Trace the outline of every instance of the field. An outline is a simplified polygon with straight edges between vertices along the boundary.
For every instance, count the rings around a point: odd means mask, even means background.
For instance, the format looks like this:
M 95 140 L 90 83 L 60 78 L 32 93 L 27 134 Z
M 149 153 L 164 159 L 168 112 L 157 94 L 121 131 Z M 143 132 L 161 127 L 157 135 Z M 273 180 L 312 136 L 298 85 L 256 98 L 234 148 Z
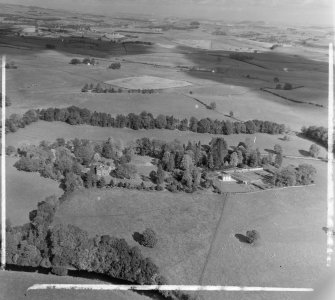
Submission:
M 52 195 L 61 196 L 63 192 L 58 186 L 59 184 L 53 180 L 41 177 L 38 173 L 27 173 L 18 171 L 13 165 L 17 159 L 9 157 L 6 157 L 6 192 L 7 196 L 6 200 L 7 210 L 6 208 L 7 217 L 13 225 L 22 225 L 29 222 L 29 212 L 37 207 L 37 203 L 44 200 L 47 197 Z
M 107 84 L 113 85 L 129 89 L 163 89 L 172 88 L 183 87 L 191 85 L 190 83 L 181 81 L 172 80 L 164 78 L 149 76 L 143 76 L 139 77 L 131 77 L 118 79 L 107 81 L 104 82 Z
M 233 285 L 260 286 L 313 287 L 326 273 L 325 261 L 326 247 L 326 235 L 322 228 L 326 223 L 326 165 L 321 162 L 311 162 L 317 169 L 318 175 L 315 186 L 247 194 L 234 194 L 227 201 L 223 201 L 222 196 L 201 192 L 192 195 L 150 192 L 129 191 L 116 189 L 83 191 L 74 193 L 69 200 L 62 205 L 56 216 L 56 223 L 72 223 L 86 230 L 91 234 L 108 234 L 124 238 L 132 245 L 137 245 L 131 236 L 135 232 L 141 232 L 147 227 L 151 227 L 158 233 L 159 241 L 155 249 L 140 248 L 144 253 L 152 258 L 173 284 Z M 257 245 L 253 246 L 240 242 L 234 235 L 243 233 L 254 228 L 260 233 L 261 239 Z M 273 299 L 299 299 L 298 295 L 288 294 L 288 298 L 279 293 Z M 218 299 L 218 293 L 206 294 L 206 299 Z M 229 299 L 241 299 L 238 294 L 230 294 Z M 222 220 L 218 220 L 222 211 Z M 285 164 L 292 163 L 288 159 Z M 213 243 L 210 250 L 209 243 Z
M 22 113 L 31 108 L 60 107 L 76 105 L 117 115 L 118 114 L 138 113 L 144 110 L 157 115 L 162 113 L 180 118 L 194 116 L 198 118 L 228 119 L 229 112 L 233 111 L 236 117 L 242 120 L 255 119 L 270 119 L 277 122 L 283 122 L 294 130 L 299 130 L 304 125 L 311 125 L 309 119 L 316 125 L 327 126 L 327 64 L 311 54 L 310 48 L 279 48 L 269 52 L 265 43 L 249 40 L 251 49 L 256 49 L 256 44 L 262 45 L 262 52 L 252 54 L 253 58 L 249 63 L 230 59 L 227 47 L 231 47 L 230 51 L 235 50 L 234 45 L 239 44 L 238 52 L 247 39 L 228 36 L 212 36 L 205 32 L 187 32 L 179 31 L 156 36 L 145 36 L 145 40 L 150 40 L 153 44 L 144 48 L 140 45 L 131 45 L 138 50 L 108 54 L 101 49 L 78 52 L 78 48 L 65 48 L 58 51 L 46 50 L 43 43 L 32 40 L 8 40 L 14 48 L 9 48 L 2 44 L 0 48 L 1 52 L 8 53 L 7 60 L 15 62 L 19 69 L 7 71 L 7 91 L 13 102 L 7 113 Z M 128 88 L 167 88 L 158 94 L 142 95 L 135 93 L 98 94 L 80 93 L 81 89 L 86 83 L 101 84 L 109 81 Z M 309 102 L 325 106 L 320 108 L 309 104 L 292 102 L 259 90 L 260 88 L 275 87 L 273 78 L 277 76 L 282 84 L 286 82 L 303 87 L 292 91 L 279 91 L 287 97 L 308 103 Z M 213 44 L 218 43 L 226 44 L 227 48 L 206 50 L 178 44 L 178 40 L 203 40 L 195 36 L 203 36 L 205 40 L 214 40 Z M 83 58 L 88 56 L 93 57 L 100 63 L 95 66 L 80 65 L 74 66 L 68 63 L 73 57 Z M 214 100 L 217 105 L 216 111 L 209 110 L 202 106 L 196 107 L 197 102 L 190 97 L 189 91 L 193 91 L 193 96 L 208 104 Z M 121 70 L 108 70 L 109 63 L 116 61 L 121 63 Z M 128 84 L 123 81 L 128 78 L 135 78 Z M 25 42 L 25 48 L 14 47 Z
M 233 193 L 227 198 L 209 191 L 198 191 L 192 194 L 120 189 L 81 189 L 73 192 L 57 211 L 54 223 L 71 223 L 88 231 L 91 236 L 108 234 L 125 239 L 132 246 L 139 246 L 143 254 L 151 258 L 159 267 L 162 274 L 173 284 L 303 287 L 313 287 L 326 273 L 326 234 L 322 229 L 326 224 L 327 163 L 309 158 L 308 151 L 313 142 L 298 136 L 302 126 L 327 126 L 328 82 L 327 46 L 334 32 L 329 28 L 297 27 L 291 28 L 248 21 L 229 23 L 217 20 L 201 21 L 199 26 L 188 27 L 191 21 L 174 18 L 160 19 L 142 15 L 137 16 L 124 14 L 112 17 L 0 4 L 0 52 L 6 54 L 8 62 L 14 62 L 18 69 L 7 69 L 7 93 L 13 104 L 6 108 L 7 115 L 22 114 L 30 109 L 76 106 L 98 112 L 106 112 L 112 115 L 147 112 L 156 116 L 161 114 L 181 119 L 192 117 L 244 121 L 256 119 L 281 123 L 290 129 L 290 141 L 285 141 L 284 135 L 246 134 L 223 136 L 231 150 L 248 137 L 264 156 L 272 151 L 276 143 L 282 146 L 285 165 L 311 163 L 317 170 L 315 185 L 240 194 L 251 189 L 236 183 L 222 183 L 224 189 Z M 25 144 L 38 144 L 43 140 L 53 142 L 57 138 L 102 141 L 110 137 L 126 145 L 144 137 L 168 141 L 179 140 L 184 144 L 192 140 L 207 145 L 215 135 L 173 130 L 135 130 L 84 125 L 72 126 L 65 123 L 39 121 L 6 136 L 6 144 L 20 148 Z M 18 172 L 13 166 L 17 158 L 6 157 L 7 215 L 14 226 L 28 222 L 28 213 L 47 196 L 63 194 L 57 182 L 43 178 L 37 173 Z M 10 272 L 5 276 L 0 272 L 0 298 L 17 299 L 147 299 L 134 293 L 54 291 L 25 293 L 26 288 L 33 283 L 52 282 L 99 282 L 90 280 Z M 256 300 L 260 299 L 291 300 L 305 299 L 307 294 L 291 293 L 217 293 L 202 293 L 204 299 Z M 152 249 L 141 246 L 134 240 L 133 233 L 142 232 L 148 226 L 157 232 L 159 240 L 157 246 Z M 149 157 L 135 156 L 132 162 L 141 174 L 147 175 L 156 168 Z M 126 89 L 121 93 L 85 93 L 81 91 L 85 84 L 100 85 L 104 88 L 115 86 Z M 252 229 L 259 231 L 260 239 L 255 246 L 243 243 L 243 234 Z M 96 59 L 96 65 L 70 64 L 73 58 L 83 59 L 87 57 Z M 275 89 L 277 84 L 291 83 L 293 90 Z M 246 53 L 250 58 L 243 59 L 230 56 L 231 52 Z M 154 93 L 128 93 L 127 89 L 138 90 L 160 90 Z M 117 62 L 122 66 L 117 70 L 109 69 L 110 64 Z M 326 158 L 326 149 L 321 147 L 319 158 Z M 206 108 L 213 102 L 217 105 L 215 109 Z
M 92 236 L 96 234 L 101 235 L 105 234 L 125 238 L 130 245 L 138 245 L 131 236 L 136 232 L 141 232 L 148 227 L 153 228 L 158 234 L 159 242 L 154 249 L 141 247 L 142 252 L 146 255 L 152 257 L 160 268 L 162 273 L 170 280 L 171 284 L 197 284 L 201 275 L 202 269 L 214 230 L 224 203 L 222 196 L 209 193 L 196 193 L 191 195 L 175 194 L 168 192 L 144 192 L 121 189 L 113 189 L 111 190 L 85 190 L 74 193 L 60 208 L 55 217 L 55 223 L 68 223 L 76 225 L 88 231 Z

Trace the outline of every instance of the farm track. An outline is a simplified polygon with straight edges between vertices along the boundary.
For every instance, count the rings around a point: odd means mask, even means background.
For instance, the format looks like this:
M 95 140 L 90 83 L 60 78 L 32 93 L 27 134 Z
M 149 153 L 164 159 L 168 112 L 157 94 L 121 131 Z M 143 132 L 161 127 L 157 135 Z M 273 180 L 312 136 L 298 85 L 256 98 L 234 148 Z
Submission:
M 215 229 L 213 236 L 208 253 L 205 260 L 204 264 L 199 280 L 199 285 L 203 285 L 203 282 L 207 267 L 208 264 L 210 260 L 212 253 L 214 244 L 215 244 L 219 230 L 219 228 L 222 222 L 223 218 L 224 211 L 227 201 L 229 197 L 226 193 L 223 197 L 223 203 L 219 220 Z
M 303 104 L 311 105 L 313 106 L 325 108 L 324 107 L 323 105 L 310 102 L 305 102 L 303 101 L 290 98 L 288 98 L 279 94 L 276 93 L 268 90 L 265 88 L 260 88 L 260 90 L 271 94 L 275 96 L 286 100 L 289 101 L 296 103 Z

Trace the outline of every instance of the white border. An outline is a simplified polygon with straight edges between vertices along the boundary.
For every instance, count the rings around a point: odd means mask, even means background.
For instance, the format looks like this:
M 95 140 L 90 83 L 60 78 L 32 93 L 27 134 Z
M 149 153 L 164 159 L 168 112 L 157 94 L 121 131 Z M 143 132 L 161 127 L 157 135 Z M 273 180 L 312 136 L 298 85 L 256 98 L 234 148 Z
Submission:
M 261 292 L 312 292 L 315 290 L 311 288 L 298 288 L 276 287 L 263 287 L 241 286 L 217 286 L 213 285 L 209 286 L 193 285 L 124 285 L 102 284 L 35 284 L 26 290 L 42 290 L 53 289 L 72 290 L 70 289 L 79 290 L 123 290 L 121 291 L 129 290 L 150 291 L 148 290 L 165 291 L 177 290 L 180 291 L 230 291 Z
M 333 45 L 332 42 L 329 46 L 329 75 L 328 108 L 328 155 L 327 178 L 327 267 L 330 267 L 332 258 L 334 241 L 333 235 L 334 227 L 334 193 L 333 170 L 333 164 L 334 160 L 333 149 L 334 141 L 333 137 L 334 131 L 334 95 L 333 66 Z
M 6 63 L 6 56 L 2 56 L 2 120 L 1 125 L 2 123 L 1 134 L 2 134 L 1 139 L 1 269 L 5 269 L 6 261 L 6 167 L 5 146 L 5 132 L 6 110 L 6 104 L 5 106 L 6 98 L 6 71 L 5 67 Z

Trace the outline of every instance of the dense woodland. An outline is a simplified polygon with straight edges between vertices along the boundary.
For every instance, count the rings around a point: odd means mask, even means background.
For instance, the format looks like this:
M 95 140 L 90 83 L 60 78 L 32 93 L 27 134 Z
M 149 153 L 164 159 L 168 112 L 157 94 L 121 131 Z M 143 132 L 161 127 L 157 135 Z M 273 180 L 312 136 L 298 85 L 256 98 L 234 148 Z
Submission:
M 93 126 L 123 128 L 130 128 L 135 130 L 142 129 L 164 129 L 185 131 L 189 130 L 193 132 L 229 135 L 242 133 L 253 134 L 257 132 L 272 134 L 280 134 L 284 132 L 285 128 L 284 124 L 280 124 L 268 121 L 252 120 L 244 122 L 237 122 L 214 120 L 207 118 L 199 120 L 193 116 L 189 119 L 178 120 L 173 116 L 159 115 L 155 118 L 151 113 L 143 112 L 139 114 L 130 113 L 127 115 L 120 114 L 113 118 L 109 113 L 92 112 L 87 109 L 72 106 L 67 108 L 51 108 L 39 110 L 29 110 L 22 116 L 15 114 L 10 116 L 6 121 L 6 132 L 15 132 L 18 128 L 22 128 L 31 123 L 39 120 L 50 121 L 48 122 L 57 121 L 65 122 L 71 125 L 88 124 Z

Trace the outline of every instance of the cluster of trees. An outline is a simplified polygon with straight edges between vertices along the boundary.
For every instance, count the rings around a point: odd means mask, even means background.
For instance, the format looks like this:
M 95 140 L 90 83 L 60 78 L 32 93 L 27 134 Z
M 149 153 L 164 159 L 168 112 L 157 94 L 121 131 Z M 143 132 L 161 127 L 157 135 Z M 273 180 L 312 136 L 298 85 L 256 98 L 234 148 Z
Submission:
M 94 87 L 93 83 L 88 84 L 86 83 L 82 89 L 81 91 L 83 92 L 87 92 L 90 91 L 96 93 L 122 93 L 123 91 L 121 88 L 115 89 L 112 87 L 102 87 L 100 83 L 97 83 L 96 87 L 95 85 Z
M 6 133 L 11 132 L 16 132 L 19 128 L 23 128 L 28 125 L 29 125 L 34 122 L 37 122 L 40 118 L 38 110 L 34 110 L 32 109 L 30 110 L 29 110 L 21 116 L 17 114 L 13 114 L 7 119 L 6 120 Z
M 283 168 L 277 171 L 274 175 L 273 180 L 273 184 L 280 187 L 300 185 L 308 185 L 314 182 L 315 177 L 316 173 L 316 170 L 312 165 L 308 164 L 302 164 L 297 167 L 295 167 L 291 165 Z
M 22 128 L 40 119 L 51 122 L 56 121 L 66 122 L 71 125 L 88 124 L 93 126 L 123 128 L 130 128 L 135 130 L 142 129 L 167 129 L 172 130 L 177 129 L 181 131 L 189 130 L 195 132 L 202 133 L 221 134 L 226 135 L 243 133 L 252 134 L 258 132 L 272 134 L 282 134 L 285 130 L 285 125 L 268 121 L 252 120 L 244 122 L 237 122 L 214 120 L 207 118 L 199 120 L 193 117 L 181 120 L 177 119 L 172 116 L 158 115 L 155 119 L 152 114 L 144 111 L 138 115 L 133 113 L 126 115 L 120 114 L 113 118 L 109 113 L 92 112 L 85 108 L 81 108 L 74 106 L 66 108 L 51 108 L 39 110 L 30 110 L 22 116 L 15 114 L 11 115 L 6 121 L 6 132 L 15 132 L 18 128 Z
M 143 112 L 139 114 L 130 113 L 127 115 L 120 114 L 113 118 L 110 114 L 104 113 L 92 112 L 85 108 L 81 108 L 74 106 L 66 108 L 53 108 L 43 109 L 38 111 L 41 120 L 50 121 L 60 121 L 65 122 L 71 125 L 84 124 L 89 124 L 95 126 L 122 128 L 127 127 L 135 130 L 142 129 L 168 129 L 172 130 L 177 129 L 184 131 L 189 130 L 195 132 L 201 133 L 222 134 L 226 135 L 243 133 L 252 134 L 259 132 L 273 134 L 282 134 L 285 130 L 285 125 L 268 121 L 252 120 L 244 122 L 237 122 L 214 120 L 207 118 L 199 120 L 194 117 L 189 119 L 178 120 L 174 116 L 158 115 L 155 119 L 151 113 Z
M 123 239 L 106 235 L 97 235 L 93 237 L 89 237 L 88 233 L 80 228 L 73 225 L 53 224 L 54 216 L 61 202 L 66 201 L 66 195 L 59 198 L 52 196 L 39 203 L 37 208 L 29 213 L 29 223 L 19 226 L 12 227 L 8 222 L 6 229 L 6 259 L 7 263 L 22 266 L 41 267 L 50 269 L 54 274 L 61 275 L 67 275 L 67 270 L 71 268 L 108 275 L 113 278 L 123 279 L 137 284 L 158 285 L 168 284 L 167 279 L 160 273 L 159 269 L 151 259 L 143 256 L 140 249 L 136 246 L 132 247 Z M 143 232 L 146 246 L 155 246 L 157 239 L 156 234 L 150 229 Z M 165 297 L 176 300 L 179 299 L 192 299 L 190 295 L 179 292 L 170 291 L 172 292 L 162 292 Z
M 244 167 L 248 166 L 255 167 L 262 164 L 275 163 L 281 166 L 282 158 L 282 153 L 281 149 L 276 149 L 278 152 L 274 163 L 271 153 L 271 158 L 262 158 L 259 150 L 253 148 L 253 142 L 247 138 L 245 142 L 241 142 L 231 151 L 226 141 L 222 138 L 213 138 L 208 145 L 203 145 L 199 142 L 190 142 L 186 145 L 182 145 L 178 140 L 167 142 L 155 139 L 141 138 L 136 141 L 135 152 L 140 155 L 146 155 L 157 159 L 157 171 L 150 172 L 150 178 L 152 182 L 161 186 L 164 182 L 167 189 L 172 192 L 181 191 L 192 192 L 202 187 L 207 188 L 212 185 L 211 180 L 207 178 L 207 170 L 220 170 L 225 168 Z
M 141 284 L 161 284 L 167 281 L 160 274 L 157 266 L 152 262 L 150 258 L 145 258 L 138 247 L 130 247 L 125 240 L 107 235 L 97 236 L 90 238 L 87 232 L 73 225 L 65 225 L 61 224 L 57 225 L 52 224 L 55 213 L 60 200 L 53 196 L 39 203 L 37 209 L 30 212 L 29 217 L 31 223 L 16 227 L 7 226 L 7 262 L 23 266 L 42 267 L 50 268 L 54 266 L 54 271 L 65 276 L 67 268 L 74 267 L 79 270 L 83 270 L 105 274 L 115 278 L 118 278 Z
M 254 58 L 252 55 L 244 53 L 234 52 L 232 53 L 230 53 L 229 56 L 232 60 L 233 59 L 242 61 L 251 60 Z
M 5 105 L 6 107 L 11 105 L 12 103 L 11 104 L 11 100 L 6 94 L 5 101 Z M 1 92 L 0 95 L 0 107 L 2 107 L 2 97 L 3 97 Z
M 284 85 L 283 85 L 279 83 L 276 84 L 276 89 L 281 90 L 281 89 L 286 90 L 292 90 L 293 88 L 292 84 L 290 83 L 284 83 Z
M 108 68 L 110 69 L 117 70 L 115 69 L 120 69 L 121 67 L 121 66 L 120 62 L 114 62 L 110 64 Z
M 318 143 L 327 148 L 328 146 L 328 129 L 324 127 L 320 126 L 320 127 L 315 126 L 311 126 L 307 127 L 303 126 L 305 127 L 302 127 L 301 131 L 304 136 Z
M 77 58 L 75 58 L 71 59 L 70 64 L 76 65 L 79 64 L 89 64 L 93 65 L 97 64 L 96 60 L 93 58 L 85 57 L 87 58 L 85 58 L 81 60 Z
M 134 152 L 131 147 L 123 147 L 120 142 L 115 141 L 111 138 L 102 143 L 98 142 L 93 142 L 83 139 L 82 140 L 76 139 L 65 142 L 64 138 L 59 138 L 53 144 L 42 141 L 39 146 L 24 146 L 17 150 L 21 158 L 13 165 L 19 170 L 30 172 L 39 172 L 41 176 L 55 180 L 60 181 L 60 186 L 64 191 L 69 192 L 82 187 L 90 188 L 94 187 L 103 188 L 106 184 L 104 177 L 97 176 L 94 167 L 105 159 L 112 159 L 117 168 L 109 175 L 124 179 L 125 178 L 129 179 L 134 177 L 137 173 L 136 167 L 130 163 Z M 110 161 L 105 164 L 110 166 Z M 89 170 L 85 172 L 85 168 L 89 168 Z
M 88 91 L 95 93 L 122 93 L 125 91 L 121 88 L 116 88 L 109 86 L 103 86 L 99 83 L 96 83 L 98 84 L 94 86 L 93 83 L 88 84 L 86 83 L 81 90 L 83 92 L 90 92 Z M 129 93 L 133 93 L 152 94 L 159 90 L 149 89 L 128 89 L 127 92 Z

